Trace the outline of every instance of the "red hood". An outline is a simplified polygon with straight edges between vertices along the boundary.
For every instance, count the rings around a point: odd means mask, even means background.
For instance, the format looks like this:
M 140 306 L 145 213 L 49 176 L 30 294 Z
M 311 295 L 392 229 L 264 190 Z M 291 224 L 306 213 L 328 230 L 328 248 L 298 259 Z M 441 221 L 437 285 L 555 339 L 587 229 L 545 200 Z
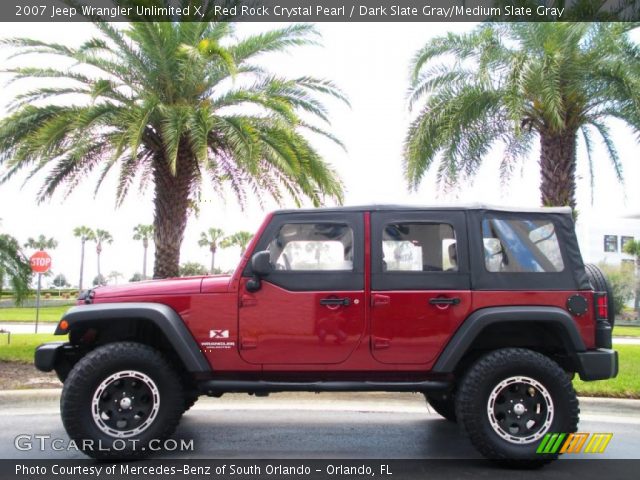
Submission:
M 206 276 L 175 278 L 128 283 L 124 285 L 99 287 L 95 289 L 95 298 L 106 298 L 136 296 L 157 295 L 179 295 L 201 293 L 203 281 L 207 286 L 207 291 L 215 290 L 220 291 L 226 291 L 230 279 L 230 275 L 221 275 L 219 276 Z

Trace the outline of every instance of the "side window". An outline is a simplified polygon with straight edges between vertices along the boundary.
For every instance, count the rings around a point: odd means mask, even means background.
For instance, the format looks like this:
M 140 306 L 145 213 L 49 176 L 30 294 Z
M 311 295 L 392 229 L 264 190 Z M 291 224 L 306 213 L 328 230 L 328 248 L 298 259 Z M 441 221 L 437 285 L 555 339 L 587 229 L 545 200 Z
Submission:
M 275 237 L 269 244 L 270 259 L 276 270 L 293 271 L 353 271 L 353 261 L 354 235 L 352 230 L 348 225 L 333 223 L 294 223 L 282 225 Z
M 454 271 L 458 270 L 456 241 L 453 227 L 449 224 L 439 223 L 395 223 L 385 225 L 382 237 L 382 270 L 389 272 L 431 272 Z
M 553 223 L 549 221 L 539 220 L 501 219 L 483 219 L 482 228 L 486 267 L 489 272 L 559 272 L 564 270 L 564 265 L 560 248 Z

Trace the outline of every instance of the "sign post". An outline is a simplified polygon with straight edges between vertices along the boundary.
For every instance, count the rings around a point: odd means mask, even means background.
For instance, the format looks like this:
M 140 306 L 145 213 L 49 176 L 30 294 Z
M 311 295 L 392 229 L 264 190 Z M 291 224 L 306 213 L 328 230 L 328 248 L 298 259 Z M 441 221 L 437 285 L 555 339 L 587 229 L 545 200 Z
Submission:
M 36 301 L 36 308 L 35 331 L 36 335 L 38 333 L 39 315 L 40 303 L 41 281 L 42 274 L 50 270 L 51 266 L 51 258 L 47 252 L 41 250 L 33 254 L 30 258 L 30 262 L 32 271 L 38 274 L 38 279 Z

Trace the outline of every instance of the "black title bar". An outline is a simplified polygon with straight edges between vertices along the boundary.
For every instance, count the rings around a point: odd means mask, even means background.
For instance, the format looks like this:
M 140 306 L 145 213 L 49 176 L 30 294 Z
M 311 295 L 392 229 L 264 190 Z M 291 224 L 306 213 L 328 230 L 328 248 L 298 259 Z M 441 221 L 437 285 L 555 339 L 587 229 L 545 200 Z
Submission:
M 640 0 L 385 0 L 33 0 L 1 0 L 0 5 L 0 22 L 76 22 L 101 20 L 113 22 L 144 21 L 233 21 L 256 22 L 450 22 L 513 21 L 634 21 L 640 20 Z
M 216 480 L 239 479 L 266 480 L 332 480 L 345 479 L 362 480 L 371 478 L 389 480 L 431 480 L 484 477 L 494 480 L 510 480 L 514 478 L 578 478 L 585 480 L 611 478 L 635 478 L 640 460 L 593 460 L 566 458 L 560 461 L 528 475 L 523 475 L 485 460 L 436 459 L 412 460 L 382 459 L 349 459 L 223 460 L 150 460 L 114 463 L 85 460 L 0 460 L 0 477 L 4 480 L 129 480 L 134 479 L 173 480 L 185 478 L 191 480 Z

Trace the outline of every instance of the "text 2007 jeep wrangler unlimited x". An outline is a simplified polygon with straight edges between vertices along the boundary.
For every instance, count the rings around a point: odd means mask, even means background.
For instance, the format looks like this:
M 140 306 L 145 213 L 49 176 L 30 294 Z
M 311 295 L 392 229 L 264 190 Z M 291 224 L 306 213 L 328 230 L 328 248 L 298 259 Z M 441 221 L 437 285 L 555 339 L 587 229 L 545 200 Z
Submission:
M 617 374 L 617 353 L 611 349 L 613 315 L 610 290 L 600 270 L 582 262 L 570 209 L 559 208 L 519 211 L 481 207 L 431 208 L 376 206 L 275 212 L 266 219 L 234 274 L 145 282 L 117 287 L 100 287 L 81 294 L 79 305 L 70 309 L 57 326 L 56 335 L 69 335 L 68 342 L 44 344 L 37 349 L 34 362 L 41 371 L 55 370 L 64 383 L 61 401 L 62 420 L 69 435 L 80 446 L 84 438 L 100 444 L 102 450 L 86 449 L 88 456 L 131 456 L 144 453 L 145 443 L 171 435 L 183 414 L 201 395 L 219 396 L 230 391 L 257 394 L 288 391 L 379 391 L 424 393 L 429 404 L 446 419 L 459 422 L 475 447 L 491 459 L 540 460 L 535 450 L 546 432 L 576 432 L 580 407 L 570 379 L 577 373 L 584 381 L 611 378 Z M 116 441 L 138 447 L 106 451 Z

